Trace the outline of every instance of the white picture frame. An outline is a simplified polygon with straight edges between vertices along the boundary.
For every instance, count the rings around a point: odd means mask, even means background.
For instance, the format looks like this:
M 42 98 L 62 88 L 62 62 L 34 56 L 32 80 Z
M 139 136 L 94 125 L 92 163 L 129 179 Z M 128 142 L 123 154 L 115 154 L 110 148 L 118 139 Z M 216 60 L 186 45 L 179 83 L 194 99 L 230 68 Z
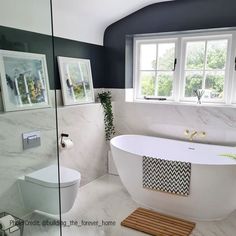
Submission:
M 60 77 L 62 94 L 63 102 L 65 106 L 69 105 L 73 105 L 89 103 L 94 103 L 95 101 L 93 84 L 91 68 L 90 60 L 88 59 L 74 58 L 58 56 L 57 58 L 58 62 L 59 72 Z
M 29 53 L 4 50 L 0 50 L 0 69 L 1 91 L 4 111 L 15 111 L 33 109 L 46 108 L 51 107 L 48 76 L 46 60 L 46 56 L 42 54 Z

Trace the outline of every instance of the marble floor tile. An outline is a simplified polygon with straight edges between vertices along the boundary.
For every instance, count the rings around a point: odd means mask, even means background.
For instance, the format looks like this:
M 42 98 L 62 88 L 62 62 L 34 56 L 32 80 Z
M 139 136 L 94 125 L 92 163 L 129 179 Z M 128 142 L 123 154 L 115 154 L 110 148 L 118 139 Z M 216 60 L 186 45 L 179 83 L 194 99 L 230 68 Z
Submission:
M 64 226 L 62 229 L 63 236 L 73 236 L 77 235 L 82 236 L 145 236 L 146 234 L 120 226 L 120 222 L 125 218 L 140 205 L 133 201 L 128 193 L 121 183 L 119 177 L 110 175 L 106 175 L 80 188 L 78 194 L 76 201 L 71 211 L 62 215 L 62 219 Z M 190 236 L 236 236 L 236 212 L 235 212 L 224 220 L 215 222 L 196 222 L 197 226 Z M 24 236 L 33 235 L 46 235 L 59 236 L 59 231 L 58 227 L 54 226 L 52 227 L 33 227 L 34 232 L 30 231 L 30 226 Z M 40 216 L 33 215 L 33 217 L 40 218 Z
M 63 235 L 67 235 L 70 236 L 74 235 L 91 236 L 102 236 L 104 235 L 109 236 L 113 235 L 138 236 L 147 235 L 120 226 L 120 222 L 125 218 L 133 211 L 138 207 L 138 204 L 133 201 L 121 183 L 119 177 L 110 175 L 106 175 L 89 184 L 82 187 L 79 191 L 78 196 L 72 210 L 68 213 L 62 216 L 62 220 L 67 222 L 69 224 L 70 220 L 78 221 L 80 224 L 87 221 L 94 222 L 98 221 L 98 225 L 93 226 L 89 226 L 83 225 L 79 227 L 63 227 Z M 109 226 L 107 224 L 113 224 Z
M 121 183 L 119 177 L 110 175 L 106 175 L 80 188 L 74 207 L 69 213 L 63 215 L 63 220 L 68 222 L 72 219 L 81 222 L 81 220 L 94 221 L 98 220 L 101 225 L 101 220 L 108 221 L 115 221 L 115 226 L 98 226 L 64 227 L 62 232 L 67 236 L 78 235 L 101 236 L 99 235 L 114 236 L 141 236 L 146 234 L 142 233 L 120 226 L 120 222 L 125 218 L 140 205 L 133 201 L 128 193 Z M 197 226 L 191 236 L 236 236 L 236 211 L 230 216 L 223 221 L 211 222 L 197 222 Z
M 46 215 L 35 212 L 23 218 L 24 222 L 25 220 L 24 231 L 23 236 L 60 236 L 60 226 L 53 222 L 58 221 L 54 218 L 51 218 L 46 216 Z M 53 223 L 48 223 L 51 222 Z M 38 225 L 37 223 L 38 221 Z

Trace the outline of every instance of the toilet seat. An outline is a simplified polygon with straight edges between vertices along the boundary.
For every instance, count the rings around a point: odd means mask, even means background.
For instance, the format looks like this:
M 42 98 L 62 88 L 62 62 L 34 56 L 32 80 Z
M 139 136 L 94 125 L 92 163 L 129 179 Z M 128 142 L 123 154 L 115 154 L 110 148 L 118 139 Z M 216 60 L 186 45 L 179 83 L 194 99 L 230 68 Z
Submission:
M 52 165 L 34 172 L 25 176 L 25 180 L 34 183 L 47 187 L 52 188 L 57 188 L 59 187 L 58 182 L 58 166 L 56 165 Z M 77 183 L 80 181 L 81 177 L 80 173 L 78 171 L 74 170 L 64 167 L 60 167 L 60 187 L 68 187 Z

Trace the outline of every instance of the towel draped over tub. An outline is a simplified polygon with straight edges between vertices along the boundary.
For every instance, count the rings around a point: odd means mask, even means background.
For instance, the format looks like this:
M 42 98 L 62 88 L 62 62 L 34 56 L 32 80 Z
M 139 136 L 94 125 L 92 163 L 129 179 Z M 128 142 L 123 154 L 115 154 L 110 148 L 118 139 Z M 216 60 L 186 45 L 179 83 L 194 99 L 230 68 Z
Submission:
M 172 161 L 156 158 L 151 157 L 143 156 L 143 187 L 148 189 L 161 191 L 169 193 L 187 196 L 190 194 L 191 167 L 191 163 L 185 162 L 176 161 Z

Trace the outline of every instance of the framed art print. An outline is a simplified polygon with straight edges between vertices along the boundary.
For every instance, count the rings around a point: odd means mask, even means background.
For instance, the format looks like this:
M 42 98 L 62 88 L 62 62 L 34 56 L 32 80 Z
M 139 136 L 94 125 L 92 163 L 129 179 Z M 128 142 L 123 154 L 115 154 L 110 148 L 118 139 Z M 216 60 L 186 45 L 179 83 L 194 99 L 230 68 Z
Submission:
M 73 105 L 77 104 L 90 103 L 94 102 L 94 94 L 92 77 L 90 61 L 91 60 L 75 58 L 62 57 L 58 56 L 58 62 L 60 78 L 61 84 L 62 94 L 64 105 Z
M 10 51 L 4 50 L 0 50 L 0 66 L 1 86 L 1 90 L 4 108 L 5 111 L 13 111 L 29 109 L 33 109 L 50 107 L 49 94 L 49 90 L 48 75 L 45 55 L 41 54 L 37 54 L 21 52 Z

